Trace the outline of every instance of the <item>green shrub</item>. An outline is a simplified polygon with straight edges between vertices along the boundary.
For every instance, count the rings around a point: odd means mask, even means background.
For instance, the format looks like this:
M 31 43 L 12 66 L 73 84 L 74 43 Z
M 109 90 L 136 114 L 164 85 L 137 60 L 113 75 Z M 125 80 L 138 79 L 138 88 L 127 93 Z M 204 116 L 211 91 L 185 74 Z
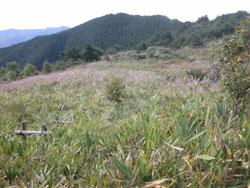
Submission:
M 248 20 L 243 21 L 237 30 L 234 36 L 226 38 L 223 42 L 219 50 L 220 54 L 220 62 L 222 70 L 222 77 L 223 83 L 225 90 L 229 93 L 231 100 L 232 112 L 235 117 L 245 110 L 249 103 L 250 93 L 250 71 L 249 67 L 250 61 L 250 18 L 246 19 Z
M 0 81 L 4 79 L 3 78 L 6 72 L 6 69 L 2 67 L 0 69 Z
M 1 74 L 2 80 L 10 81 L 13 80 L 17 80 L 15 79 L 19 78 L 20 74 L 20 70 L 18 64 L 15 62 L 9 62 L 9 64 L 8 62 L 4 68 L 2 68 Z
M 216 82 L 221 79 L 221 68 L 219 64 L 217 63 L 213 63 L 210 69 L 209 78 L 211 81 Z
M 138 51 L 142 51 L 147 49 L 148 46 L 147 45 L 144 41 L 143 43 L 138 44 L 136 48 Z
M 4 75 L 4 80 L 9 81 L 16 80 L 19 76 L 20 75 L 15 72 L 9 71 Z
M 26 77 L 34 75 L 37 73 L 37 68 L 33 65 L 28 63 L 28 65 L 27 63 L 23 70 L 23 75 Z
M 64 60 L 73 59 L 71 60 L 75 61 L 81 58 L 81 53 L 79 49 L 77 48 L 73 48 L 66 51 L 67 52 L 62 52 L 61 55 Z
M 112 77 L 106 81 L 105 89 L 106 91 L 106 95 L 109 101 L 117 103 L 123 102 L 122 101 L 125 96 L 125 89 L 126 87 L 122 79 L 118 77 Z
M 101 55 L 103 54 L 101 50 L 95 48 L 90 45 L 87 45 L 87 46 L 83 55 L 83 58 L 86 62 L 97 61 L 101 59 Z
M 52 65 L 46 61 L 43 63 L 43 65 L 42 72 L 46 74 L 52 72 Z
M 186 73 L 187 75 L 194 79 L 199 81 L 203 81 L 206 77 L 206 73 L 201 69 L 195 68 L 190 69 L 192 70 L 186 71 Z

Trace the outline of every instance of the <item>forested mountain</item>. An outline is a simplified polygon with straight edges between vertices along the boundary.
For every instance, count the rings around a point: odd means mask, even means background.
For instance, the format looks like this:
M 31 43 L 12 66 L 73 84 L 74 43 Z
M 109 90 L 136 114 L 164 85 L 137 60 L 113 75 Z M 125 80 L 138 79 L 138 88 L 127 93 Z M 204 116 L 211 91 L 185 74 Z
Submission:
M 88 43 L 104 50 L 111 48 L 127 49 L 136 48 L 141 44 L 150 45 L 156 45 L 167 46 L 176 48 L 187 45 L 198 46 L 202 45 L 204 42 L 232 33 L 240 21 L 250 14 L 246 12 L 237 12 L 237 13 L 225 15 L 218 17 L 210 22 L 206 16 L 199 18 L 195 23 L 187 22 L 183 23 L 177 20 L 171 20 L 167 17 L 158 15 L 154 16 L 134 16 L 121 13 L 114 15 L 112 14 L 94 19 L 76 27 L 63 32 L 47 36 L 39 37 L 33 39 L 29 41 L 6 48 L 0 49 L 0 66 L 5 64 L 11 61 L 15 61 L 22 66 L 27 63 L 34 63 L 39 69 L 45 60 L 52 62 L 57 60 L 60 58 L 60 54 L 66 50 L 76 48 L 82 50 Z
M 191 27 L 187 27 L 184 31 L 179 33 L 178 35 L 174 36 L 173 44 L 172 45 L 177 47 L 189 45 L 195 46 L 199 46 L 203 43 L 210 40 L 217 39 L 225 35 L 234 33 L 235 29 L 239 24 L 239 22 L 245 18 L 250 15 L 246 12 L 236 12 L 238 13 L 224 15 L 217 17 L 215 20 L 209 21 L 208 17 L 206 16 L 200 18 L 194 23 L 189 26 Z
M 23 42 L 24 42 L 38 36 L 41 36 L 48 35 L 56 33 L 69 29 L 70 28 L 66 27 L 62 26 L 64 27 L 51 28 L 41 29 L 24 29 L 26 30 L 12 29 L 4 30 L 0 31 L 0 48 L 6 47 Z

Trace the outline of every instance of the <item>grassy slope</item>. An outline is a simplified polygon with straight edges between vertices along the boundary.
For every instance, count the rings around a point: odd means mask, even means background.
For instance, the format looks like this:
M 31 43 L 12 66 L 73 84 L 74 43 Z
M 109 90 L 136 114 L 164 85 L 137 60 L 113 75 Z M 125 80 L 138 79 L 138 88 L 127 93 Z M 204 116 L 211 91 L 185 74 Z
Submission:
M 217 84 L 206 82 L 197 82 L 187 77 L 184 72 L 194 66 L 208 68 L 208 66 L 201 63 L 191 64 L 183 60 L 176 64 L 171 64 L 167 61 L 156 62 L 150 59 L 143 66 L 141 61 L 133 62 L 115 62 L 109 63 L 99 62 L 44 76 L 38 76 L 0 86 L 0 143 L 0 186 L 15 185 L 19 184 L 23 185 L 71 187 L 79 185 L 86 187 L 131 187 L 144 185 L 148 182 L 152 187 L 157 180 L 167 187 L 209 187 L 247 185 L 247 181 L 250 177 L 249 171 L 250 143 L 249 116 L 242 122 L 234 123 L 230 115 L 225 96 L 220 90 Z M 116 105 L 107 100 L 105 85 L 114 76 L 121 77 L 126 85 L 125 96 L 121 105 Z M 51 134 L 46 137 L 29 137 L 26 143 L 12 133 L 18 126 L 18 119 L 22 116 L 27 122 L 28 129 L 40 129 L 40 124 L 46 124 Z M 157 67 L 157 62 L 161 67 Z

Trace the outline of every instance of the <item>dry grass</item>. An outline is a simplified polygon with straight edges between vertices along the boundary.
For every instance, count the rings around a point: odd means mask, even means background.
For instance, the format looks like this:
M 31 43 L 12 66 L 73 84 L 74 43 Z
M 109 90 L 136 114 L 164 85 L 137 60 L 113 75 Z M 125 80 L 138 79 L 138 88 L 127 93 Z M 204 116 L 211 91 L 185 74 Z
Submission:
M 98 64 L 103 62 L 97 62 L 92 65 L 78 66 L 67 70 L 62 72 L 55 72 L 45 75 L 41 75 L 30 77 L 20 80 L 0 84 L 0 90 L 5 91 L 9 91 L 19 89 L 23 89 L 33 87 L 39 85 L 48 85 L 54 83 L 64 83 L 68 81 L 72 82 L 73 81 L 79 81 L 85 84 L 89 84 L 94 85 L 104 79 L 108 76 L 117 76 L 121 77 L 128 78 L 127 81 L 132 81 L 137 83 L 141 83 L 149 80 L 160 79 L 161 77 L 151 72 L 147 71 L 137 70 L 138 71 L 113 68 L 104 69 L 99 67 L 98 68 Z
M 26 78 L 24 79 L 4 83 L 0 83 L 0 91 L 4 92 L 8 91 L 17 90 L 21 90 L 41 85 L 60 84 L 70 84 L 73 82 L 77 82 L 82 84 L 86 84 L 90 86 L 95 86 L 102 82 L 105 78 L 114 76 L 122 78 L 126 82 L 131 82 L 138 86 L 142 86 L 150 82 L 156 81 L 161 84 L 166 88 L 173 87 L 188 88 L 199 85 L 203 86 L 208 84 L 208 82 L 200 83 L 196 81 L 189 78 L 178 77 L 169 80 L 169 76 L 168 73 L 175 74 L 183 74 L 186 70 L 190 70 L 193 68 L 197 68 L 208 69 L 209 65 L 205 63 L 196 62 L 194 63 L 182 63 L 178 64 L 174 63 L 170 63 L 167 61 L 160 61 L 162 62 L 147 65 L 141 68 L 140 65 L 126 62 L 118 63 L 96 62 L 91 64 L 85 65 L 81 65 L 76 67 L 70 68 L 65 71 L 59 72 L 54 72 L 49 74 L 43 75 L 43 74 Z M 209 84 L 214 89 L 218 89 L 218 84 Z M 133 67 L 136 65 L 137 69 Z M 161 70 L 160 72 L 157 70 Z

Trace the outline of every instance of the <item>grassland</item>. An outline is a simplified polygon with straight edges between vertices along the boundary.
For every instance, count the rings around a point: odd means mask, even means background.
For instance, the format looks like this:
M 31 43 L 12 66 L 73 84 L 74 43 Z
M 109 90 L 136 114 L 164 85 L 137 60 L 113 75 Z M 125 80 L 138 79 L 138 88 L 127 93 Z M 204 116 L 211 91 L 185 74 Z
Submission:
M 166 187 L 248 187 L 250 176 L 249 165 L 250 153 L 250 116 L 249 112 L 240 120 L 234 119 L 231 115 L 227 100 L 227 94 L 223 92 L 219 82 L 213 82 L 209 78 L 198 81 L 186 73 L 192 69 L 202 69 L 207 75 L 211 69 L 208 59 L 203 54 L 198 58 L 184 58 L 165 60 L 148 59 L 144 60 L 100 62 L 75 67 L 62 72 L 40 75 L 9 83 L 0 84 L 0 187 L 13 185 L 25 187 L 155 187 L 160 185 Z M 19 137 L 14 135 L 14 130 L 19 128 L 20 120 L 26 120 L 28 129 L 39 130 L 44 123 L 50 132 L 49 136 L 30 136 L 25 142 Z M 121 93 L 119 102 L 110 101 L 108 86 L 113 83 L 118 77 Z

